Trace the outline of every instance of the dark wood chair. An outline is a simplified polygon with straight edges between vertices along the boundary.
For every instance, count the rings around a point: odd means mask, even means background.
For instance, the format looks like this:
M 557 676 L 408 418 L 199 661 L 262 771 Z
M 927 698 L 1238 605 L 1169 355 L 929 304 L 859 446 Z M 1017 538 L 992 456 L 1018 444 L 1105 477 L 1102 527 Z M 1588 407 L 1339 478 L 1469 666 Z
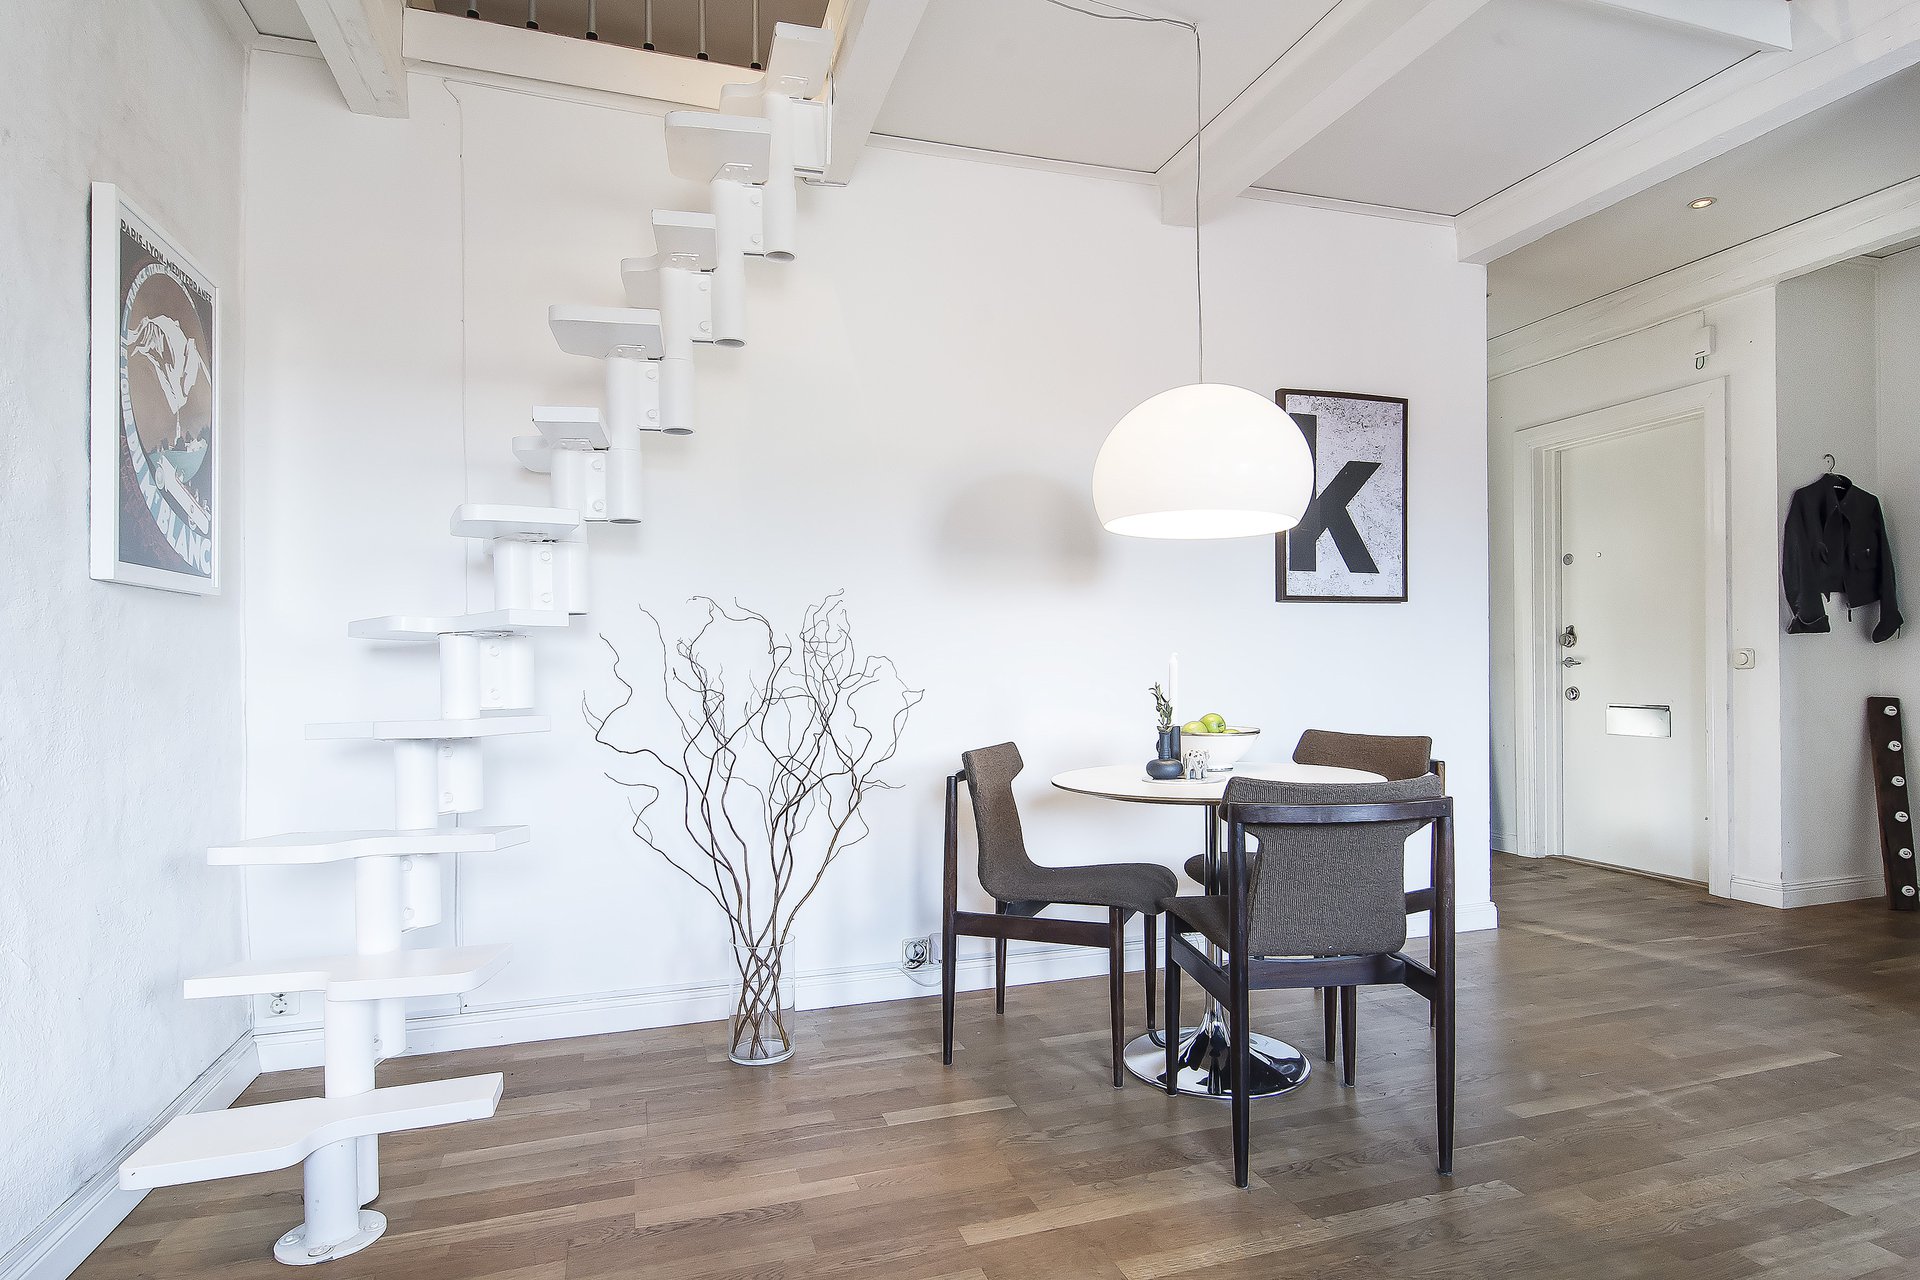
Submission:
M 1315 785 L 1240 778 L 1229 783 L 1220 812 L 1227 827 L 1225 894 L 1168 898 L 1166 1026 L 1179 1026 L 1180 973 L 1184 970 L 1221 1003 L 1228 1015 L 1234 1053 L 1231 1067 L 1235 1184 L 1248 1186 L 1250 1115 L 1248 1043 L 1250 990 L 1312 987 L 1349 991 L 1363 985 L 1402 984 L 1429 1000 L 1434 1016 L 1438 1171 L 1452 1173 L 1455 1054 L 1455 907 L 1453 805 L 1435 774 L 1417 778 L 1383 783 Z M 1432 889 L 1404 891 L 1404 842 L 1429 823 L 1432 828 Z M 1427 910 L 1431 917 L 1430 964 L 1405 954 L 1407 914 Z M 1196 932 L 1221 950 L 1226 963 L 1216 964 L 1188 938 Z M 1249 837 L 1260 845 L 1257 864 L 1249 858 Z M 1173 1079 L 1175 1046 L 1169 1045 L 1168 1080 Z
M 1014 939 L 1100 948 L 1108 950 L 1113 1084 L 1120 1088 L 1124 1081 L 1125 1014 L 1125 924 L 1136 912 L 1145 919 L 1147 1024 L 1154 1027 L 1158 946 L 1156 926 L 1161 899 L 1171 897 L 1178 885 L 1174 873 L 1164 866 L 1136 863 L 1062 867 L 1036 865 L 1027 854 L 1011 783 L 1025 766 L 1013 742 L 962 753 L 962 770 L 948 777 L 945 810 L 943 940 L 943 1063 L 952 1064 L 956 991 L 956 941 L 959 936 L 990 938 L 995 942 L 996 1013 L 1005 1013 L 1007 942 Z M 958 789 L 966 782 L 975 816 L 980 884 L 997 903 L 994 915 L 958 909 L 959 857 Z M 1040 918 L 1038 913 L 1055 904 L 1107 907 L 1106 921 Z
M 1292 758 L 1295 763 L 1356 769 L 1377 774 L 1390 781 L 1408 780 L 1430 772 L 1439 777 L 1444 792 L 1446 779 L 1446 762 L 1432 758 L 1431 737 L 1354 734 L 1321 729 L 1307 729 L 1298 740 Z M 1325 988 L 1316 992 L 1322 1006 L 1324 1026 L 1324 1055 L 1329 1064 L 1335 1060 L 1336 1040 L 1341 1042 L 1342 1082 L 1350 1088 L 1356 1082 L 1358 990 Z M 1206 885 L 1202 856 L 1188 859 L 1184 868 L 1188 876 L 1214 893 L 1223 891 L 1220 885 Z

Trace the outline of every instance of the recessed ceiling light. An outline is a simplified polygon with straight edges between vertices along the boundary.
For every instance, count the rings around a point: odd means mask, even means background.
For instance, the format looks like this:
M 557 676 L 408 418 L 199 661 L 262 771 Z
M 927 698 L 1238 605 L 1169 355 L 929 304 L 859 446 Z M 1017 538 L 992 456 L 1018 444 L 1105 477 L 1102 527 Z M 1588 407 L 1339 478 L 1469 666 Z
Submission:
M 1716 203 L 1716 197 L 1708 196 L 1703 196 L 1690 201 L 1688 207 L 1694 210 L 1699 210 L 1707 208 Z

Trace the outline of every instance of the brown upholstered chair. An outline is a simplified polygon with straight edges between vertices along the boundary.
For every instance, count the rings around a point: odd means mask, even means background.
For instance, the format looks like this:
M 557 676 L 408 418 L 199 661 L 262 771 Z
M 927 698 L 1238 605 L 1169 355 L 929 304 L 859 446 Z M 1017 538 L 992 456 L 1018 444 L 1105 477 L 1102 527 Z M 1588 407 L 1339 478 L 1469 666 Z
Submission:
M 1186 971 L 1225 1007 L 1230 1026 L 1235 1185 L 1249 1185 L 1249 991 L 1258 989 L 1318 987 L 1346 991 L 1373 984 L 1403 984 L 1431 1001 L 1435 1025 L 1437 1161 L 1441 1174 L 1452 1172 L 1454 1109 L 1455 1003 L 1453 806 L 1434 774 L 1415 779 L 1361 784 L 1306 784 L 1242 778 L 1229 782 L 1220 813 L 1228 827 L 1224 894 L 1170 898 L 1163 904 L 1168 912 L 1166 1026 L 1179 1026 L 1180 974 Z M 1404 889 L 1404 843 L 1429 823 L 1432 827 L 1432 888 L 1408 895 Z M 1430 964 L 1405 954 L 1406 915 L 1423 910 L 1432 913 Z M 1187 936 L 1198 933 L 1224 954 L 1217 964 Z M 1166 1079 L 1176 1080 L 1176 1037 L 1169 1036 Z M 1259 844 L 1258 861 L 1249 859 L 1249 839 Z
M 1161 899 L 1171 897 L 1178 885 L 1174 873 L 1164 866 L 1138 863 L 1061 867 L 1036 865 L 1027 854 L 1011 783 L 1024 767 L 1018 748 L 1011 742 L 962 753 L 963 770 L 948 777 L 945 818 L 943 938 L 943 1063 L 952 1064 L 956 989 L 955 940 L 961 936 L 993 938 L 996 957 L 996 1012 L 1005 1012 L 1007 940 L 1018 939 L 1102 948 L 1109 953 L 1113 1085 L 1120 1088 L 1124 1079 L 1124 927 L 1134 913 L 1145 918 L 1147 1024 L 1152 1030 L 1156 1007 L 1155 982 L 1158 965 L 1157 921 Z M 958 787 L 966 782 L 975 816 L 980 884 L 997 901 L 994 915 L 958 909 Z M 1041 919 L 1038 914 L 1055 903 L 1107 907 L 1107 921 Z
M 1299 739 L 1292 757 L 1294 763 L 1340 767 L 1375 773 L 1389 781 L 1409 780 L 1431 772 L 1438 776 L 1444 793 L 1446 780 L 1446 762 L 1433 759 L 1431 737 L 1353 734 L 1321 729 L 1307 729 Z M 1329 988 L 1316 992 L 1322 1004 L 1324 1027 L 1324 1055 L 1328 1063 L 1334 1061 L 1336 1039 L 1342 1040 L 1343 1084 L 1353 1086 L 1357 1064 L 1357 990 L 1336 990 Z M 1212 892 L 1221 892 L 1221 886 L 1206 884 L 1203 858 L 1196 855 L 1183 865 L 1187 876 Z

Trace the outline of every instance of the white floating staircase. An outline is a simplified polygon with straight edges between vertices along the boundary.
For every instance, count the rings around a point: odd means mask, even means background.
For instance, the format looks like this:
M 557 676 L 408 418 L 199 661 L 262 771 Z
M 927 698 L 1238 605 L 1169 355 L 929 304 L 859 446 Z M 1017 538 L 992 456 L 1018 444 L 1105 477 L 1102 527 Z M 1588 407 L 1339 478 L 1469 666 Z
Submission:
M 441 697 L 437 717 L 309 724 L 308 739 L 382 741 L 394 749 L 396 809 L 393 829 L 298 833 L 254 838 L 208 851 L 213 865 L 283 866 L 351 862 L 354 869 L 355 954 L 328 958 L 243 963 L 185 980 L 188 999 L 318 991 L 324 1007 L 324 1096 L 180 1116 L 121 1164 L 120 1186 L 140 1190 L 304 1165 L 304 1221 L 275 1242 L 275 1258 L 297 1266 L 343 1257 L 369 1245 L 386 1230 L 385 1215 L 365 1208 L 379 1195 L 378 1135 L 491 1117 L 502 1092 L 501 1074 L 377 1088 L 376 1063 L 406 1051 L 406 1000 L 463 995 L 485 983 L 509 961 L 506 946 L 406 948 L 405 933 L 440 923 L 444 912 L 442 861 L 452 855 L 498 852 L 527 842 L 525 826 L 458 826 L 459 817 L 483 807 L 483 739 L 548 730 L 548 718 L 534 714 L 533 637 L 589 610 L 586 523 L 635 523 L 641 516 L 640 433 L 688 434 L 695 426 L 694 344 L 744 345 L 746 257 L 791 260 L 796 249 L 796 181 L 826 169 L 829 107 L 821 100 L 834 47 L 828 31 L 778 24 L 766 74 L 724 91 L 721 112 L 674 111 L 666 120 L 669 161 L 675 175 L 708 183 L 713 212 L 655 212 L 655 254 L 621 263 L 627 306 L 561 305 L 550 308 L 549 327 L 562 351 L 606 363 L 604 407 L 534 407 L 535 435 L 514 439 L 514 454 L 527 470 L 550 477 L 552 506 L 466 503 L 451 515 L 450 534 L 487 542 L 495 596 L 491 610 L 452 616 L 397 614 L 351 622 L 349 636 L 379 643 L 437 644 Z

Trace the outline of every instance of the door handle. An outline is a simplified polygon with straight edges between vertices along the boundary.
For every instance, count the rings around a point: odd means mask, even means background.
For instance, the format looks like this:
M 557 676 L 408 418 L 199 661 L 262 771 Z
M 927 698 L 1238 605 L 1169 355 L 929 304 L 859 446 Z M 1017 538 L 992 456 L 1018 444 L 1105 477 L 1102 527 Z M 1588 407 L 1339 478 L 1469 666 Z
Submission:
M 1569 668 L 1576 666 L 1582 665 L 1582 660 L 1576 657 L 1566 656 L 1561 659 L 1561 666 Z

